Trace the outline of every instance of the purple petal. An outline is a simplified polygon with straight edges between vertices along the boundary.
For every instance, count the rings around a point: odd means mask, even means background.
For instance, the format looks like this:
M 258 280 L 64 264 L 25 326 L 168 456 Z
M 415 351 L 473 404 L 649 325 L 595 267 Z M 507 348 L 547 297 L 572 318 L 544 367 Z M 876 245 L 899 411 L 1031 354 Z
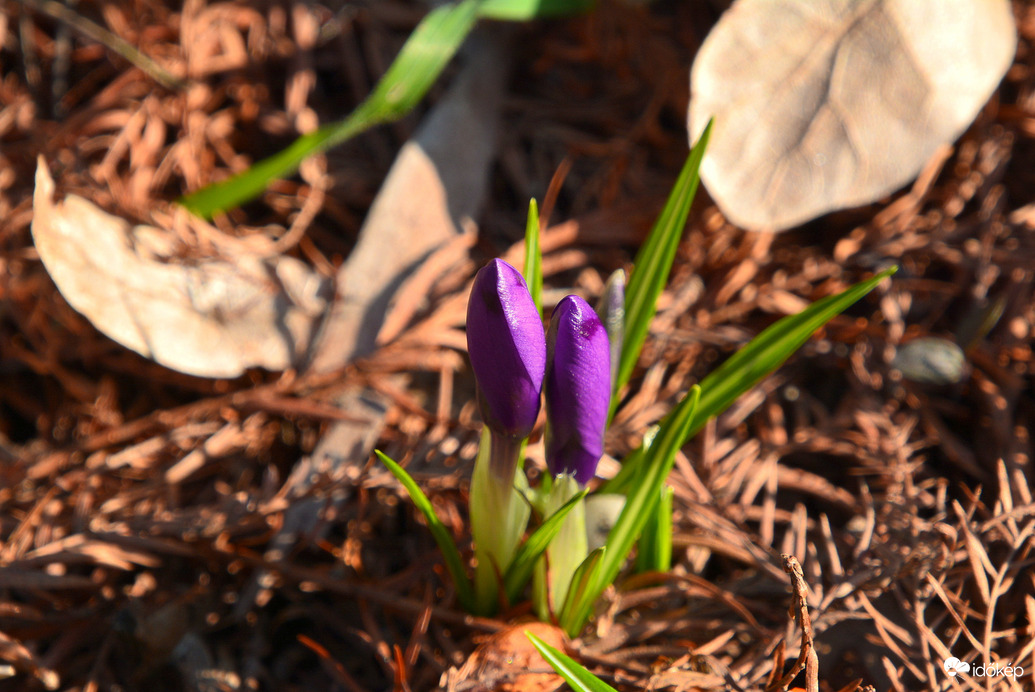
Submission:
M 606 329 L 593 309 L 582 298 L 567 295 L 555 308 L 548 335 L 548 362 L 545 388 L 548 426 L 546 446 L 547 463 L 553 475 L 570 474 L 581 484 L 586 484 L 592 478 L 603 451 L 603 439 L 607 421 L 611 384 L 609 340 Z
M 480 407 L 486 424 L 496 433 L 514 438 L 524 438 L 532 431 L 540 408 L 540 395 L 545 371 L 546 347 L 542 321 L 521 274 L 506 262 L 496 259 L 481 269 L 475 279 L 468 306 L 467 321 L 467 335 L 469 355 L 478 386 Z

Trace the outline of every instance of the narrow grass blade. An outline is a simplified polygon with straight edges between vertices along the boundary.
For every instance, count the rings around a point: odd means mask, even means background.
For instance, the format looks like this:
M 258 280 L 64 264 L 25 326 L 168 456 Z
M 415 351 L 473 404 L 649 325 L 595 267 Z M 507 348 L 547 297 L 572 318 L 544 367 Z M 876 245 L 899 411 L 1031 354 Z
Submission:
M 575 661 L 526 630 L 525 634 L 539 653 L 568 684 L 574 692 L 617 692 L 616 690 Z
M 485 0 L 479 11 L 479 16 L 488 19 L 514 21 L 525 21 L 536 18 L 544 18 L 562 16 L 587 12 L 595 6 L 595 0 Z
M 672 544 L 672 511 L 674 490 L 670 487 L 666 486 L 661 489 L 661 495 L 658 502 L 654 507 L 639 539 L 636 562 L 636 571 L 641 573 L 650 571 L 661 572 L 667 572 L 671 566 Z
M 574 573 L 558 617 L 563 628 L 566 621 L 573 621 L 576 617 L 576 609 L 586 607 L 581 596 L 590 585 L 600 561 L 607 549 L 605 545 L 590 552 Z M 592 608 L 593 600 L 588 605 Z
M 475 604 L 473 587 L 465 572 L 460 554 L 450 533 L 435 513 L 430 501 L 409 474 L 397 463 L 379 450 L 375 450 L 375 454 L 405 488 L 414 504 L 423 514 L 430 530 L 442 554 L 447 568 L 453 580 L 461 606 L 468 612 L 473 612 Z
M 892 267 L 871 278 L 857 283 L 841 293 L 821 299 L 812 304 L 800 313 L 783 318 L 766 329 L 700 382 L 702 392 L 699 413 L 688 433 L 688 438 L 697 433 L 711 417 L 723 412 L 740 396 L 781 365 L 810 338 L 813 333 L 875 288 L 882 280 L 894 274 L 898 267 Z
M 702 394 L 698 413 L 688 433 L 688 439 L 698 432 L 710 418 L 720 414 L 740 396 L 777 368 L 809 339 L 815 331 L 867 294 L 885 278 L 894 274 L 898 267 L 893 267 L 869 279 L 855 284 L 843 292 L 817 301 L 798 314 L 785 317 L 766 329 L 709 375 L 701 381 Z M 600 492 L 625 494 L 643 465 L 643 457 L 635 452 L 626 458 L 620 471 L 601 488 Z
M 577 598 L 577 605 L 572 608 L 571 617 L 566 620 L 562 618 L 561 625 L 571 637 L 577 636 L 592 612 L 592 606 L 606 587 L 614 581 L 650 516 L 654 505 L 658 503 L 663 485 L 674 463 L 676 453 L 687 438 L 688 432 L 695 423 L 702 388 L 695 384 L 680 403 L 663 421 L 657 434 L 644 454 L 641 471 L 632 482 L 625 506 L 611 530 L 606 541 L 607 550 L 591 577 L 586 588 Z
M 247 202 L 262 193 L 272 181 L 292 174 L 306 157 L 341 143 L 370 127 L 397 119 L 411 110 L 423 97 L 456 52 L 476 22 L 480 0 L 465 0 L 459 3 L 439 7 L 425 17 L 407 40 L 400 52 L 368 98 L 348 118 L 324 126 L 298 139 L 284 150 L 255 164 L 247 170 L 224 181 L 210 185 L 186 196 L 179 201 L 193 213 L 205 218 Z
M 541 298 L 543 281 L 542 270 L 542 255 L 540 243 L 540 224 L 537 204 L 534 198 L 530 200 L 526 228 L 525 240 L 524 277 L 537 310 L 542 311 Z
M 538 560 L 559 532 L 568 513 L 575 507 L 578 502 L 582 502 L 588 491 L 582 491 L 570 499 L 547 519 L 522 543 L 504 576 L 504 589 L 509 603 L 516 603 L 531 576 Z
M 615 387 L 616 393 L 627 383 L 641 351 L 656 310 L 657 299 L 666 284 L 699 182 L 699 170 L 711 132 L 712 123 L 710 121 L 698 141 L 693 147 L 666 203 L 649 236 L 635 258 L 634 267 L 625 293 L 625 308 L 626 312 L 625 335 Z M 612 415 L 618 401 L 612 400 Z

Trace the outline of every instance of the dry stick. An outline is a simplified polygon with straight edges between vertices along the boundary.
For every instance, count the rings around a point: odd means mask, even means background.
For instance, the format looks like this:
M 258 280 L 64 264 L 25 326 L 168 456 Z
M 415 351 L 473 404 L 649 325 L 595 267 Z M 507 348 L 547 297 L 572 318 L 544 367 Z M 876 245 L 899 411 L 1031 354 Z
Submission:
M 327 649 L 317 642 L 303 634 L 299 634 L 298 641 L 317 654 L 324 669 L 334 677 L 344 687 L 352 692 L 368 692 L 348 672 L 344 666 L 333 658 Z
M 1012 565 L 1014 557 L 1025 547 L 1029 539 L 1035 531 L 1035 522 L 1028 522 L 1015 540 L 1011 550 L 999 569 L 995 572 L 991 586 L 989 602 L 987 607 L 985 619 L 984 644 L 983 658 L 986 666 L 992 665 L 991 655 L 995 609 L 998 598 L 1004 594 L 1005 590 L 1003 586 L 1007 573 Z
M 23 3 L 57 20 L 65 23 L 77 31 L 109 48 L 167 88 L 181 90 L 188 86 L 187 82 L 173 75 L 129 43 L 109 30 L 82 16 L 73 10 L 54 0 L 22 0 Z
M 408 672 L 402 651 L 398 644 L 393 644 L 394 676 L 395 690 L 398 692 L 412 692 L 408 681 Z
M 774 652 L 773 665 L 765 685 L 766 690 L 772 689 L 776 686 L 779 674 L 783 669 L 785 662 L 785 656 L 786 644 L 785 640 L 781 639 L 778 644 Z
M 792 669 L 776 685 L 766 688 L 770 690 L 778 689 L 786 691 L 789 685 L 803 668 L 806 672 L 806 692 L 818 692 L 818 659 L 814 645 L 814 634 L 808 610 L 807 594 L 808 590 L 801 565 L 793 555 L 782 554 L 784 571 L 791 576 L 791 583 L 794 594 L 794 604 L 790 610 L 790 617 L 794 617 L 797 609 L 797 617 L 802 630 L 801 645 L 799 655 Z
M 540 225 L 540 234 L 547 228 L 549 219 L 552 214 L 554 208 L 561 189 L 572 167 L 572 161 L 569 157 L 565 157 L 558 166 L 548 186 L 546 194 L 541 208 L 539 217 Z
M 305 171 L 302 175 L 309 183 L 309 193 L 306 197 L 301 209 L 286 232 L 272 244 L 271 249 L 263 254 L 268 257 L 276 257 L 284 254 L 297 245 L 305 236 L 308 229 L 318 214 L 322 210 L 327 190 L 330 185 L 330 177 L 326 170 L 326 157 L 321 155 L 303 164 Z
M 411 668 L 416 666 L 422 648 L 426 643 L 426 637 L 432 614 L 432 601 L 434 590 L 431 585 L 427 584 L 423 601 L 426 607 L 420 614 L 417 621 L 414 625 L 413 632 L 407 645 L 404 662 Z

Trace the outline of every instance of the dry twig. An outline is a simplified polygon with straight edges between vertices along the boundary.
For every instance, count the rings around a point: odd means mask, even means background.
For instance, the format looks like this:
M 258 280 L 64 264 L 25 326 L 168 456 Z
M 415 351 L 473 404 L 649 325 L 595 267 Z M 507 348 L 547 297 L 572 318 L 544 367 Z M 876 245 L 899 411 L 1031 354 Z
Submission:
M 793 555 L 782 554 L 784 570 L 790 575 L 794 601 L 790 610 L 790 616 L 797 619 L 802 631 L 800 651 L 796 662 L 786 674 L 769 686 L 767 690 L 786 690 L 795 677 L 804 669 L 806 677 L 806 692 L 819 692 L 818 668 L 819 664 L 814 644 L 814 632 L 808 609 L 808 589 L 800 563 Z

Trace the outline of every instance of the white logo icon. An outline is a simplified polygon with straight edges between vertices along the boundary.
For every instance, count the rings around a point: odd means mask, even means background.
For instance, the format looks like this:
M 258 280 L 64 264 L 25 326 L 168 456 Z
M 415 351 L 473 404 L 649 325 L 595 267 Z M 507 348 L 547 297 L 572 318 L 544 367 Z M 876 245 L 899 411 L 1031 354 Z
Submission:
M 954 677 L 959 673 L 969 673 L 971 668 L 970 664 L 955 657 L 949 656 L 943 663 L 943 669 L 948 676 Z

